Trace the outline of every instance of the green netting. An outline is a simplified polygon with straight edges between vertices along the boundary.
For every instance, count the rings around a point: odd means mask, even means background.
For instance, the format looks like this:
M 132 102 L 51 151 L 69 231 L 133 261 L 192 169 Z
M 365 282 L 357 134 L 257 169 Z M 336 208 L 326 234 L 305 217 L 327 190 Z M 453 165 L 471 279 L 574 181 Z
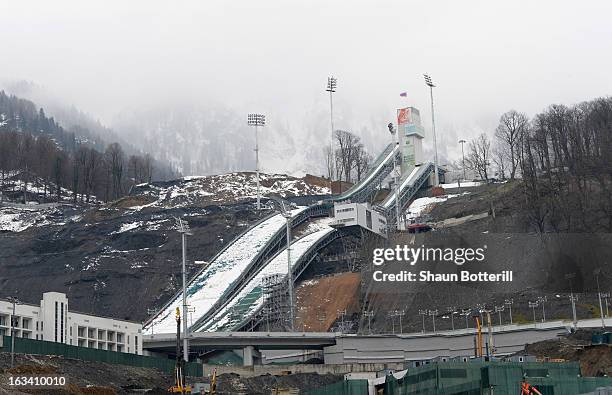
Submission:
M 15 337 L 15 352 L 18 353 L 42 355 L 60 355 L 69 358 L 123 365 L 152 368 L 156 368 L 169 373 L 174 373 L 175 361 L 171 359 L 146 356 L 82 347 L 53 342 L 21 338 Z M 186 376 L 199 377 L 203 376 L 203 368 L 201 364 L 191 362 L 186 364 L 185 369 Z M 3 346 L 0 350 L 2 352 L 10 352 L 11 342 L 11 336 L 3 336 Z
M 363 395 L 368 393 L 368 380 L 346 380 L 316 389 L 304 392 L 302 393 L 305 395 Z

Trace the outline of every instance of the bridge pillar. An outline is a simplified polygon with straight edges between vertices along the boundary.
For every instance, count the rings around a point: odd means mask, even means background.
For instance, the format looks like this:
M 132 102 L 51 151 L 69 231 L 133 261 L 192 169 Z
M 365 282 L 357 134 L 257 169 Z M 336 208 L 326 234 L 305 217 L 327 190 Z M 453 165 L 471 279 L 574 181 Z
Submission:
M 254 365 L 255 347 L 251 346 L 246 346 L 243 350 L 243 365 L 246 366 L 252 366 Z

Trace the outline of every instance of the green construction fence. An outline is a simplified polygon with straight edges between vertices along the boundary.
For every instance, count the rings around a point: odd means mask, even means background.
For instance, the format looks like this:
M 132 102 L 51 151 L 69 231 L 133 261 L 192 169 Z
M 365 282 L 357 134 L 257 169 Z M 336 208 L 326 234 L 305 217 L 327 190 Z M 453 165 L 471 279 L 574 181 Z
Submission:
M 15 337 L 15 353 L 42 355 L 58 355 L 75 359 L 121 365 L 150 368 L 157 368 L 168 373 L 174 373 L 175 361 L 174 359 L 147 356 L 76 346 L 53 342 Z M 186 375 L 193 377 L 203 377 L 203 365 L 193 362 L 187 362 L 185 368 Z M 11 336 L 3 336 L 3 345 L 0 349 L 0 352 L 11 352 Z
M 368 380 L 345 380 L 333 384 L 316 389 L 308 391 L 303 392 L 304 395 L 360 395 L 368 393 Z

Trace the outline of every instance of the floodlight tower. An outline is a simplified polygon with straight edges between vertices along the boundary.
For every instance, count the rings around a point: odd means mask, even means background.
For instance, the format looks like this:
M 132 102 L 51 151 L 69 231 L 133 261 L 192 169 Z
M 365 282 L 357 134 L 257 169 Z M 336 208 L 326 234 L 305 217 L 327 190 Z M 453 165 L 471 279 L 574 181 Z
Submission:
M 265 115 L 253 113 L 248 114 L 247 120 L 249 126 L 254 126 L 255 130 L 255 143 L 256 165 L 256 171 L 257 193 L 257 210 L 260 210 L 261 207 L 260 202 L 260 192 L 259 159 L 258 136 L 258 127 L 265 126 Z
M 438 162 L 437 141 L 436 136 L 435 123 L 434 108 L 433 89 L 434 85 L 431 78 L 428 74 L 424 74 L 425 83 L 430 89 L 431 106 L 432 122 L 432 130 L 434 141 L 434 159 L 435 173 L 434 186 L 439 186 Z
M 188 338 L 188 325 L 187 321 L 188 307 L 186 299 L 186 237 L 192 235 L 190 230 L 188 224 L 181 219 L 177 217 L 178 227 L 178 231 L 181 235 L 182 241 L 182 300 L 183 310 L 182 308 L 183 316 L 183 358 L 186 363 L 189 359 Z
M 336 90 L 337 84 L 337 79 L 331 75 L 328 79 L 326 91 L 329 92 L 330 98 L 330 123 L 331 127 L 330 142 L 330 154 L 328 168 L 331 168 L 331 164 L 333 159 L 333 146 L 334 130 L 333 107 L 333 94 Z M 332 173 L 330 170 L 330 194 L 332 194 Z
M 458 141 L 461 145 L 462 153 L 462 167 L 464 179 L 464 180 L 468 179 L 466 177 L 465 160 L 464 149 L 464 145 L 466 142 L 466 140 L 462 139 Z
M 282 215 L 286 220 L 287 248 L 286 246 L 287 254 L 287 261 L 288 271 L 287 278 L 288 282 L 289 314 L 289 327 L 290 331 L 294 331 L 294 317 L 293 274 L 291 260 L 291 220 L 292 216 L 291 211 L 291 207 L 284 201 L 279 201 L 280 210 Z

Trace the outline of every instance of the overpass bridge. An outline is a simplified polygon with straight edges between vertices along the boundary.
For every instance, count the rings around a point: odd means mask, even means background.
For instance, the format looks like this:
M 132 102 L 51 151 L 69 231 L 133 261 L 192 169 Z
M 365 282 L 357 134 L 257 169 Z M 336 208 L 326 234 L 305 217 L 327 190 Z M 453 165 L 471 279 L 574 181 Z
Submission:
M 425 361 L 448 358 L 469 357 L 473 355 L 473 339 L 475 335 L 475 328 L 454 330 L 435 333 L 382 334 L 369 335 L 322 332 L 198 332 L 190 334 L 190 351 L 199 355 L 216 350 L 242 350 L 245 365 L 249 366 L 254 363 L 254 356 L 261 352 L 263 363 L 267 359 L 282 362 L 285 355 L 288 362 L 295 357 L 295 353 L 286 353 L 290 350 L 323 350 L 325 364 L 372 363 L 400 363 Z M 508 355 L 522 350 L 525 344 L 554 339 L 561 335 L 569 333 L 572 326 L 570 321 L 555 320 L 542 323 L 518 325 L 505 325 L 493 327 L 495 355 Z M 175 352 L 176 342 L 176 334 L 156 334 L 143 336 L 143 349 L 152 352 L 171 354 Z M 601 318 L 578 321 L 578 328 L 601 328 Z M 604 319 L 607 327 L 612 326 L 612 316 Z

